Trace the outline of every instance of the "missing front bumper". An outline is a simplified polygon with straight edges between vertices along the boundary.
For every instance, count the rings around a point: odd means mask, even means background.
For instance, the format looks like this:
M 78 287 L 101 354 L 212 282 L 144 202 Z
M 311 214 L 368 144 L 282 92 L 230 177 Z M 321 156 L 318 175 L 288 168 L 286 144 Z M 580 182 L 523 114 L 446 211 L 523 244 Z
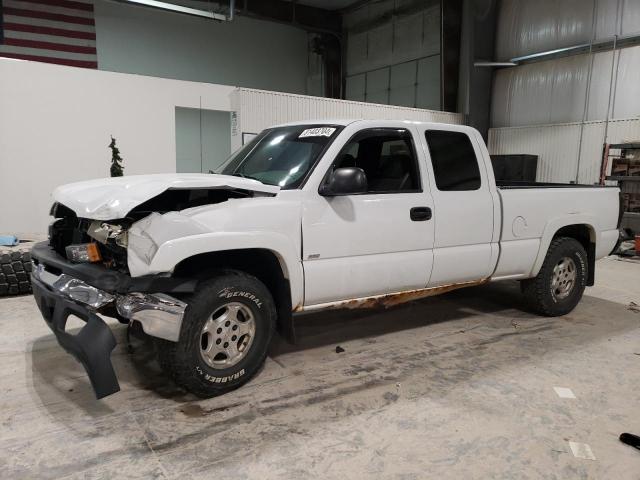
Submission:
M 97 398 L 102 398 L 120 390 L 110 356 L 117 343 L 108 325 L 95 313 L 105 307 L 115 306 L 121 316 L 130 320 L 139 322 L 146 334 L 172 341 L 178 340 L 183 318 L 187 305 L 179 300 L 161 293 L 135 293 L 122 294 L 97 288 L 84 281 L 53 268 L 49 270 L 38 256 L 34 256 L 35 261 L 31 277 L 33 291 L 36 302 L 43 316 L 62 347 L 82 364 L 88 375 Z M 85 325 L 75 335 L 66 331 L 67 319 L 71 314 L 84 321 Z
M 183 317 L 186 310 L 187 304 L 171 296 L 160 293 L 147 293 L 135 292 L 124 295 L 107 292 L 66 274 L 56 275 L 48 271 L 43 264 L 39 263 L 32 268 L 32 276 L 50 291 L 83 306 L 91 311 L 95 311 L 113 303 L 119 315 L 131 321 L 138 321 L 146 334 L 171 341 L 178 342 Z
M 118 313 L 125 318 L 140 323 L 144 332 L 152 336 L 175 342 L 179 341 L 180 330 L 187 305 L 179 300 L 164 294 L 154 294 L 134 293 L 124 296 L 119 296 L 116 302 Z
M 97 398 L 99 399 L 117 392 L 121 389 L 111 362 L 110 355 L 116 345 L 115 337 L 104 321 L 86 307 L 74 302 L 51 290 L 43 283 L 32 275 L 32 287 L 35 300 L 47 324 L 51 329 L 62 347 L 82 364 L 88 375 Z M 65 331 L 67 320 L 70 315 L 74 315 L 86 322 L 79 332 L 74 335 Z

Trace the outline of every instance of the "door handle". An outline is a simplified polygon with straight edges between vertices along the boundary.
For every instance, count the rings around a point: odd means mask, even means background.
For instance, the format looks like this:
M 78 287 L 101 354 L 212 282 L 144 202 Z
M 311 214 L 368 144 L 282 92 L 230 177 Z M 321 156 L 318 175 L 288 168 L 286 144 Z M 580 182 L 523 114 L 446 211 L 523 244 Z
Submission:
M 414 207 L 410 209 L 410 217 L 412 221 L 424 221 L 432 219 L 432 212 L 431 208 L 427 207 Z

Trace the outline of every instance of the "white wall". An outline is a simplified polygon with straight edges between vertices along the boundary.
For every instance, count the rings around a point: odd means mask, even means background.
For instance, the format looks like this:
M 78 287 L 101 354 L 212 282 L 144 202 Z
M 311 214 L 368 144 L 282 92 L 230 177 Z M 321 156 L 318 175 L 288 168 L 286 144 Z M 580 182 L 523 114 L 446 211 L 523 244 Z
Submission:
M 0 233 L 44 232 L 48 224 L 48 211 L 51 204 L 50 193 L 57 185 L 87 179 L 108 176 L 111 154 L 107 147 L 111 135 L 115 136 L 122 155 L 127 175 L 149 173 L 176 172 L 175 106 L 207 109 L 230 111 L 230 94 L 235 87 L 154 78 L 4 59 L 0 59 Z
M 124 159 L 125 175 L 176 172 L 176 107 L 237 112 L 235 127 L 231 133 L 232 150 L 239 146 L 242 131 L 256 133 L 273 124 L 305 119 L 360 118 L 402 119 L 462 123 L 462 116 L 458 114 L 240 88 L 60 66 L 5 59 L 0 59 L 0 233 L 37 233 L 46 231 L 52 190 L 59 185 L 75 181 L 108 176 L 111 154 L 107 147 L 111 134 L 115 137 Z
M 236 15 L 232 22 L 221 22 L 142 7 L 101 0 L 95 0 L 95 13 L 98 59 L 98 67 L 103 70 L 185 80 L 251 87 L 298 93 L 305 93 L 307 78 L 307 34 L 301 29 L 273 22 L 257 20 Z M 207 8 L 203 2 L 199 8 Z

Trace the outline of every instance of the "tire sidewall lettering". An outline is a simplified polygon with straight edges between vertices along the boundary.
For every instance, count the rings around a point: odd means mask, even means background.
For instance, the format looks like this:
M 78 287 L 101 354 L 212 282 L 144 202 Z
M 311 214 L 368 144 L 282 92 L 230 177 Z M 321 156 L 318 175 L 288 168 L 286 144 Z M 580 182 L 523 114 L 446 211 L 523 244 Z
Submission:
M 200 367 L 196 365 L 195 370 L 199 376 L 200 376 L 205 380 L 211 383 L 216 383 L 223 384 L 234 381 L 245 375 L 245 370 L 244 368 L 233 374 L 224 376 L 215 376 L 204 372 Z
M 247 299 L 255 304 L 257 308 L 262 308 L 262 300 L 254 294 L 246 291 L 241 290 L 237 290 L 232 287 L 226 287 L 218 292 L 218 297 L 220 298 L 231 299 L 237 297 L 242 297 Z
M 179 342 L 174 345 L 167 341 L 158 341 L 158 348 L 162 367 L 174 380 L 177 385 L 202 398 L 210 398 L 230 391 L 245 383 L 256 374 L 265 361 L 270 340 L 275 329 L 276 311 L 274 302 L 269 290 L 260 280 L 249 274 L 238 270 L 222 269 L 210 278 L 200 281 L 194 293 L 187 297 L 189 308 L 185 311 Z M 202 337 L 204 325 L 215 312 L 223 306 L 236 302 L 242 304 L 251 311 L 255 318 L 254 340 L 245 356 L 235 365 L 224 365 L 224 368 L 214 368 L 207 362 L 201 352 L 203 341 Z

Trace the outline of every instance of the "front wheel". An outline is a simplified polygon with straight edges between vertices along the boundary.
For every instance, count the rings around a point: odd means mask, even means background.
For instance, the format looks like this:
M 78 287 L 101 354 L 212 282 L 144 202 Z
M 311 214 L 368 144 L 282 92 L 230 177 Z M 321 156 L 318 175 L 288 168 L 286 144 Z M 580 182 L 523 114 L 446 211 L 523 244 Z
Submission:
M 276 319 L 275 305 L 269 290 L 256 278 L 243 272 L 227 270 L 212 280 L 202 283 L 188 302 L 189 306 L 185 314 L 178 342 L 159 341 L 159 353 L 161 366 L 180 386 L 201 397 L 212 397 L 234 389 L 247 382 L 259 369 L 264 362 L 273 333 Z
M 547 316 L 559 316 L 567 314 L 573 310 L 582 297 L 586 284 L 588 264 L 586 250 L 576 239 L 565 237 L 558 237 L 551 242 L 541 269 L 536 277 L 522 282 L 522 290 L 532 309 L 538 313 Z

